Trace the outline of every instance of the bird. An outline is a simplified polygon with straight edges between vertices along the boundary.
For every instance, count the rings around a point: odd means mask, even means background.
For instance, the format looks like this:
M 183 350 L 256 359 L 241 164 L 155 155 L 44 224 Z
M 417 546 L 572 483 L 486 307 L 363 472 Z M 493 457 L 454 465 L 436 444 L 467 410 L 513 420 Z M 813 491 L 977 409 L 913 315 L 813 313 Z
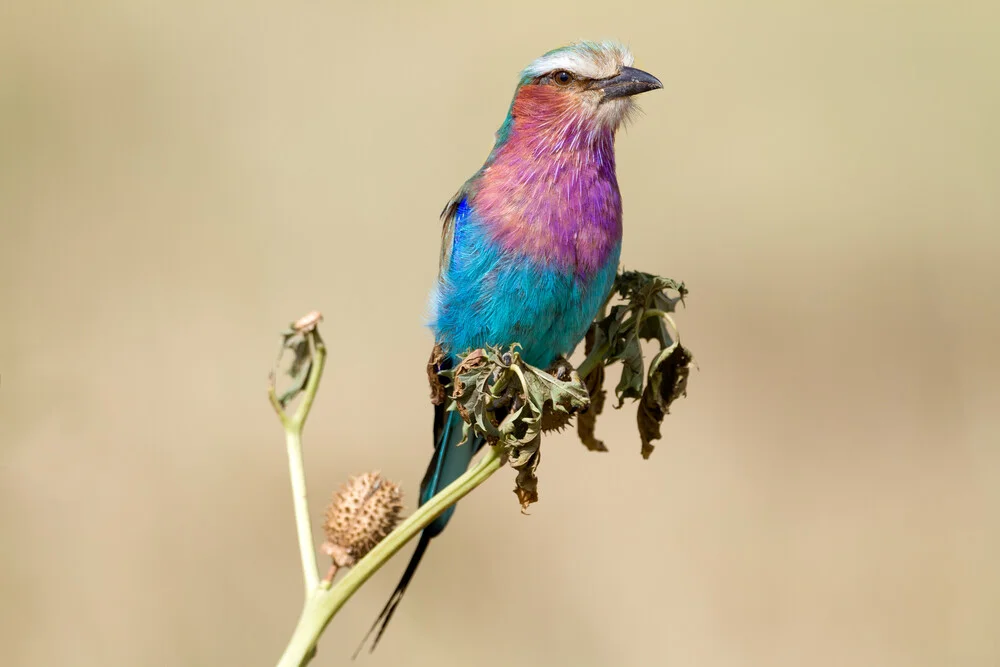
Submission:
M 561 356 L 568 356 L 579 343 L 610 292 L 618 270 L 622 238 L 622 203 L 617 179 L 614 146 L 616 133 L 636 112 L 633 96 L 663 87 L 658 78 L 636 67 L 630 50 L 618 42 L 579 41 L 544 53 L 521 72 L 507 115 L 496 134 L 494 146 L 481 168 L 461 186 L 444 208 L 438 277 L 431 291 L 428 323 L 444 356 L 436 370 L 452 369 L 465 353 L 484 347 L 519 344 L 522 361 L 544 369 Z M 462 416 L 436 404 L 433 425 L 434 453 L 421 482 L 419 501 L 421 505 L 463 474 L 485 440 L 472 434 L 464 443 Z M 358 650 L 377 629 L 370 651 L 374 651 L 432 540 L 442 533 L 456 509 L 453 504 L 423 530 L 399 583 Z

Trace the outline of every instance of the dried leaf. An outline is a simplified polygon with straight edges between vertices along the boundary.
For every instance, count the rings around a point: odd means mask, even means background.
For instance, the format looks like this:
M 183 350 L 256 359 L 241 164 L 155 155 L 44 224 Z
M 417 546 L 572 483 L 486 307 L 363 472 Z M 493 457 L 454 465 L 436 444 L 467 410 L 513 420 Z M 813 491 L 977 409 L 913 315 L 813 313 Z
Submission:
M 641 339 L 649 341 L 658 341 L 664 347 L 668 347 L 674 342 L 670 334 L 666 323 L 662 317 L 648 317 L 642 321 L 639 327 L 638 335 Z
M 466 438 L 470 431 L 503 448 L 506 462 L 517 471 L 515 491 L 523 509 L 538 500 L 536 469 L 539 464 L 542 432 L 564 427 L 574 415 L 578 420 L 578 435 L 585 446 L 592 451 L 608 451 L 604 443 L 595 436 L 596 423 L 608 396 L 603 386 L 606 365 L 621 361 L 623 373 L 615 389 L 619 409 L 627 398 L 639 402 L 637 419 L 644 458 L 653 450 L 652 441 L 661 437 L 660 426 L 672 402 L 685 393 L 692 356 L 680 343 L 671 315 L 687 293 L 684 284 L 637 271 L 620 274 L 613 292 L 625 302 L 608 307 L 607 314 L 592 324 L 587 334 L 588 377 L 582 379 L 564 359 L 547 372 L 522 362 L 516 345 L 506 350 L 491 346 L 470 352 L 453 371 L 440 369 L 441 351 L 436 348 L 428 365 L 433 401 L 445 400 L 439 378 L 442 374 L 452 379 L 451 397 L 466 423 Z M 646 371 L 641 340 L 655 341 L 661 347 Z
M 621 408 L 626 398 L 636 399 L 641 396 L 643 385 L 643 357 L 638 337 L 629 337 L 625 343 L 622 351 L 615 360 L 620 360 L 623 365 L 619 383 L 614 390 L 619 401 L 615 408 Z
M 453 397 L 457 409 L 473 430 L 492 444 L 503 445 L 508 463 L 518 472 L 515 491 L 523 508 L 537 500 L 537 480 L 535 473 L 540 457 L 539 449 L 546 420 L 568 418 L 586 409 L 589 404 L 589 393 L 577 373 L 566 365 L 557 367 L 553 374 L 524 363 L 515 346 L 507 351 L 492 347 L 473 351 L 455 368 Z
M 452 397 L 455 401 L 457 409 L 466 422 L 478 427 L 477 429 L 492 445 L 500 437 L 495 425 L 488 415 L 491 402 L 487 385 L 492 369 L 488 365 L 488 360 L 483 350 L 474 350 L 462 361 L 454 371 L 454 380 Z
M 619 274 L 612 292 L 625 302 L 612 305 L 606 316 L 593 323 L 587 335 L 587 354 L 589 358 L 595 349 L 604 351 L 603 357 L 585 381 L 592 398 L 592 414 L 581 415 L 578 421 L 578 433 L 584 445 L 593 450 L 605 451 L 604 443 L 594 436 L 597 416 L 604 403 L 603 365 L 621 362 L 622 370 L 615 392 L 618 402 L 616 409 L 622 407 L 625 399 L 639 400 L 638 419 L 643 456 L 647 458 L 652 450 L 651 441 L 660 437 L 660 426 L 671 402 L 681 395 L 686 382 L 691 355 L 686 349 L 680 347 L 678 334 L 670 315 L 685 298 L 688 290 L 684 284 L 647 273 L 632 271 Z M 655 341 L 661 348 L 646 374 L 641 340 Z
M 514 491 L 521 506 L 522 514 L 526 510 L 529 505 L 538 501 L 537 483 L 538 481 L 535 471 L 540 461 L 540 450 L 536 447 L 533 453 L 523 465 L 519 466 L 512 465 L 518 472 L 515 482 L 515 487 Z
M 443 404 L 447 397 L 447 392 L 445 386 L 440 380 L 441 364 L 446 358 L 442 348 L 440 344 L 435 344 L 427 365 L 427 372 L 430 388 L 431 403 L 434 405 L 439 405 Z
M 647 460 L 654 448 L 652 441 L 661 438 L 661 425 L 673 402 L 686 394 L 687 383 L 693 358 L 689 351 L 679 344 L 663 349 L 654 359 L 650 366 L 649 379 L 637 412 L 637 422 L 642 444 L 641 455 Z
M 635 271 L 628 271 L 620 274 L 616 280 L 614 288 L 620 297 L 627 301 L 633 306 L 640 305 L 647 308 L 653 308 L 669 312 L 675 312 L 676 304 L 683 301 L 688 292 L 684 283 L 647 273 Z M 673 297 L 667 292 L 677 292 L 677 296 Z
M 572 418 L 572 413 L 568 411 L 552 409 L 552 410 L 545 409 L 542 414 L 541 425 L 541 429 L 543 433 L 554 431 L 560 431 L 568 425 Z M 572 379 L 575 370 L 568 360 L 561 356 L 547 371 L 558 380 L 564 381 Z
M 602 413 L 607 393 L 603 388 L 605 373 L 603 361 L 583 380 L 590 396 L 590 405 L 588 409 L 577 416 L 577 430 L 579 438 L 589 451 L 608 451 L 603 441 L 597 438 L 595 434 L 597 417 Z M 585 352 L 588 356 L 599 345 L 598 340 L 599 331 L 592 327 L 588 332 L 585 344 Z
M 291 330 L 282 333 L 283 339 L 276 366 L 280 368 L 287 356 L 291 357 L 284 374 L 291 378 L 291 384 L 278 398 L 280 405 L 284 408 L 301 393 L 304 389 L 312 368 L 312 352 L 306 332 Z

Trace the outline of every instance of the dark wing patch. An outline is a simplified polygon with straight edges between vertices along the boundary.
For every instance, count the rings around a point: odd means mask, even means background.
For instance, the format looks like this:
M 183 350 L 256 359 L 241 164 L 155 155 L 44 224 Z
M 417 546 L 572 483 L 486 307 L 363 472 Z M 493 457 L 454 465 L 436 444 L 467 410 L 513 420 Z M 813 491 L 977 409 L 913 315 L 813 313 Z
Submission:
M 456 215 L 461 201 L 464 197 L 464 193 L 461 189 L 446 205 L 441 214 L 441 218 L 443 222 L 441 236 L 441 244 L 439 262 L 439 280 L 441 279 L 450 261 L 454 239 L 454 228 Z

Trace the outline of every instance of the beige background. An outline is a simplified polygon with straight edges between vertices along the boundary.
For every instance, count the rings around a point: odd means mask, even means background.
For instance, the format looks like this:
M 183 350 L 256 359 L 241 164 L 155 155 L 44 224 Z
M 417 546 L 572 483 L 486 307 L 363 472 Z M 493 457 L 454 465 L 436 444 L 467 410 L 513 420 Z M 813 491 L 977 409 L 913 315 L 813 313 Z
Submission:
M 0 19 L 0 504 L 0 663 L 7 665 L 266 665 L 275 662 L 297 618 L 301 590 L 281 434 L 264 396 L 265 377 L 284 323 L 315 307 L 326 313 L 325 337 L 337 351 L 307 432 L 307 463 L 314 513 L 347 474 L 379 467 L 414 495 L 432 444 L 423 366 L 431 341 L 421 322 L 438 255 L 438 212 L 460 183 L 482 164 L 505 112 L 519 70 L 543 51 L 573 39 L 615 37 L 630 43 L 640 65 L 662 78 L 666 89 L 641 98 L 645 112 L 619 140 L 619 173 L 627 210 L 624 263 L 687 280 L 692 297 L 678 321 L 701 365 L 651 461 L 641 461 L 631 407 L 602 421 L 610 454 L 589 454 L 568 435 L 546 440 L 540 500 L 528 517 L 519 514 L 507 470 L 462 504 L 448 533 L 435 543 L 379 651 L 358 665 L 1000 665 L 1000 449 L 998 445 L 1000 148 L 996 31 L 1000 11 L 937 3 L 738 2 L 376 5 L 331 2 L 7 3 Z M 342 665 L 386 598 L 406 560 L 399 557 L 351 601 L 323 638 L 316 665 Z M 395 376 L 392 396 L 371 396 L 367 376 Z

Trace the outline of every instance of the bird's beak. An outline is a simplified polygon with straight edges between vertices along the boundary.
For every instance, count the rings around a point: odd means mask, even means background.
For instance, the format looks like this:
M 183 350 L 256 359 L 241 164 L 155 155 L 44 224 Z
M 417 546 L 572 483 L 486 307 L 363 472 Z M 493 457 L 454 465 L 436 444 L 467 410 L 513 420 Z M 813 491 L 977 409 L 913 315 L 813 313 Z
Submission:
M 662 83 L 654 76 L 644 71 L 630 67 L 622 67 L 618 75 L 598 81 L 599 89 L 604 93 L 604 99 L 611 99 L 635 95 L 663 87 Z

